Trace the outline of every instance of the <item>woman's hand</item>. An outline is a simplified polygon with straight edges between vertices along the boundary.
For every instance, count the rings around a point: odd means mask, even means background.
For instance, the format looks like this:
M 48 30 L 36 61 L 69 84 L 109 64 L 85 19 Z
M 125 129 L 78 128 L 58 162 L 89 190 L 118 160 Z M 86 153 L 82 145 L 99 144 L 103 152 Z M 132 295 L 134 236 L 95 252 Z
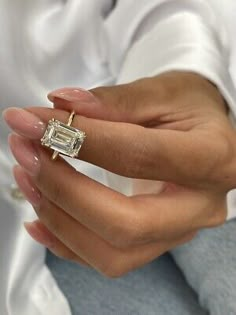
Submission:
M 199 229 L 223 224 L 226 217 L 226 193 L 236 187 L 235 152 L 235 133 L 228 120 L 226 107 L 220 93 L 210 82 L 195 74 L 173 72 L 153 78 L 145 79 L 121 86 L 93 89 L 91 94 L 83 90 L 65 89 L 54 92 L 48 96 L 55 104 L 56 109 L 32 108 L 26 110 L 8 109 L 4 115 L 9 125 L 18 135 L 12 135 L 9 140 L 12 151 L 20 165 L 14 169 L 16 180 L 38 215 L 39 220 L 33 223 L 27 223 L 26 228 L 33 238 L 42 243 L 59 256 L 90 265 L 109 277 L 118 277 L 149 262 L 167 251 L 192 239 Z M 39 141 L 43 135 L 48 121 L 53 117 L 65 123 L 72 108 L 77 114 L 73 122 L 73 126 L 86 132 L 87 136 L 78 158 L 123 176 L 167 182 L 164 189 L 160 194 L 145 194 L 128 197 L 112 190 L 76 171 L 61 158 L 54 162 L 50 159 L 51 153 L 40 146 Z

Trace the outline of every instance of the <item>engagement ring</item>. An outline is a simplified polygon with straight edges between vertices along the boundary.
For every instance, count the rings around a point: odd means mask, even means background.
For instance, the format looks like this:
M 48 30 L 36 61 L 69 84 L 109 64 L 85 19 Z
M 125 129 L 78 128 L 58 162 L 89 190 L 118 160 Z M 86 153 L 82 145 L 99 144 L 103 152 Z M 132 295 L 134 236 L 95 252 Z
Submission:
M 50 148 L 55 151 L 52 156 L 52 160 L 56 160 L 56 159 L 60 153 L 67 156 L 74 158 L 78 156 L 79 152 L 86 137 L 86 134 L 82 131 L 75 128 L 71 126 L 75 115 L 74 110 L 69 117 L 68 123 L 66 124 L 54 119 L 49 120 L 47 128 L 43 137 L 41 140 L 41 144 L 46 147 Z

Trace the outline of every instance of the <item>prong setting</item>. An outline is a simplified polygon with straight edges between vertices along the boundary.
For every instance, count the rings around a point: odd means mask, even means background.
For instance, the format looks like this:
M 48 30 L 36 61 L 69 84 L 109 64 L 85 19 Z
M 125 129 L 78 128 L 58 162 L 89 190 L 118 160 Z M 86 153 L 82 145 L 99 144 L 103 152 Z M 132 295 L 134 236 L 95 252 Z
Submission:
M 79 152 L 84 141 L 86 137 L 84 132 L 52 118 L 48 123 L 48 125 L 44 135 L 41 140 L 41 144 L 46 147 L 50 148 L 55 151 L 64 155 L 74 158 L 78 156 Z

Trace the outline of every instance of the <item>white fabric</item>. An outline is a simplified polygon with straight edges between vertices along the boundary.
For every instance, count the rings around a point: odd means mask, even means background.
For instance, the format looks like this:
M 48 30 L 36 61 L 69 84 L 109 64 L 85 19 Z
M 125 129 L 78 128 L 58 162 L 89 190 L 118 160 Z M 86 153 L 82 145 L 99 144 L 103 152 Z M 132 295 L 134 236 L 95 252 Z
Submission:
M 221 0 L 184 0 L 180 1 L 150 0 L 118 0 L 115 7 L 113 0 L 20 0 L 16 1 L 0 0 L 0 37 L 1 41 L 0 54 L 0 109 L 10 106 L 47 105 L 46 95 L 49 90 L 64 86 L 78 86 L 89 88 L 98 85 L 129 81 L 144 76 L 150 76 L 174 69 L 194 71 L 206 76 L 218 85 L 234 113 L 236 112 L 234 84 L 236 81 L 236 45 L 233 41 L 234 37 L 236 4 L 234 0 L 225 0 L 223 6 Z M 22 227 L 22 222 L 33 220 L 36 216 L 27 202 L 14 200 L 10 195 L 12 181 L 11 168 L 14 162 L 7 147 L 7 127 L 1 120 L 0 127 L 0 163 L 1 167 L 0 186 L 0 308 L 0 315 L 43 315 L 48 314 L 71 315 L 69 305 L 44 264 L 45 250 L 30 239 Z M 102 177 L 101 171 L 81 163 L 80 169 L 92 176 Z M 236 194 L 232 191 L 229 204 L 229 218 L 236 214 Z M 122 180 L 113 177 L 114 185 L 119 188 Z M 130 182 L 125 181 L 125 193 L 128 193 Z M 230 71 L 234 82 L 229 75 Z

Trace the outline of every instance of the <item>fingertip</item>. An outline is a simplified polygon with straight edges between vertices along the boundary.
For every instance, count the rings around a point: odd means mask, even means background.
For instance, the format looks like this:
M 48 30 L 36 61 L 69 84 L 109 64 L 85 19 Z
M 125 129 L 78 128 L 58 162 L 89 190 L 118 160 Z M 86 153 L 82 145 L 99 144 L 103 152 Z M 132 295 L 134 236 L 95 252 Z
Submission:
M 53 95 L 52 96 L 50 92 L 47 96 L 48 100 L 52 102 L 53 104 L 54 100 L 54 96 Z
M 23 223 L 25 228 L 27 232 L 34 240 L 42 245 L 43 245 L 50 248 L 51 246 L 52 248 L 53 241 L 53 237 L 49 231 L 45 228 L 43 226 L 40 222 L 39 220 L 36 220 L 32 222 L 25 222 Z
M 13 168 L 13 174 L 15 178 L 21 177 L 21 175 L 25 174 L 25 172 L 23 168 L 19 165 L 14 165 Z
M 47 97 L 49 101 L 54 102 L 55 98 L 62 96 L 69 88 L 59 88 L 61 89 L 57 89 L 52 91 L 47 94 Z
M 76 104 L 75 104 L 71 102 L 69 102 L 57 97 L 53 97 L 53 106 L 55 109 L 70 110 L 75 110 Z
M 12 116 L 14 116 L 14 114 L 20 110 L 19 108 L 15 107 L 8 107 L 10 108 L 5 108 L 2 112 L 2 116 L 3 118 L 6 122 L 7 124 L 10 120 L 11 122 Z
M 77 102 L 88 98 L 89 96 L 91 99 L 91 93 L 88 91 L 82 88 L 64 87 L 66 88 L 61 88 L 53 91 L 51 92 L 47 95 L 48 99 L 52 102 L 54 102 L 56 97 L 57 98 L 62 99 L 69 102 Z
M 23 224 L 26 230 L 31 237 L 34 233 L 35 225 L 35 221 L 31 222 L 27 221 L 26 220 Z

